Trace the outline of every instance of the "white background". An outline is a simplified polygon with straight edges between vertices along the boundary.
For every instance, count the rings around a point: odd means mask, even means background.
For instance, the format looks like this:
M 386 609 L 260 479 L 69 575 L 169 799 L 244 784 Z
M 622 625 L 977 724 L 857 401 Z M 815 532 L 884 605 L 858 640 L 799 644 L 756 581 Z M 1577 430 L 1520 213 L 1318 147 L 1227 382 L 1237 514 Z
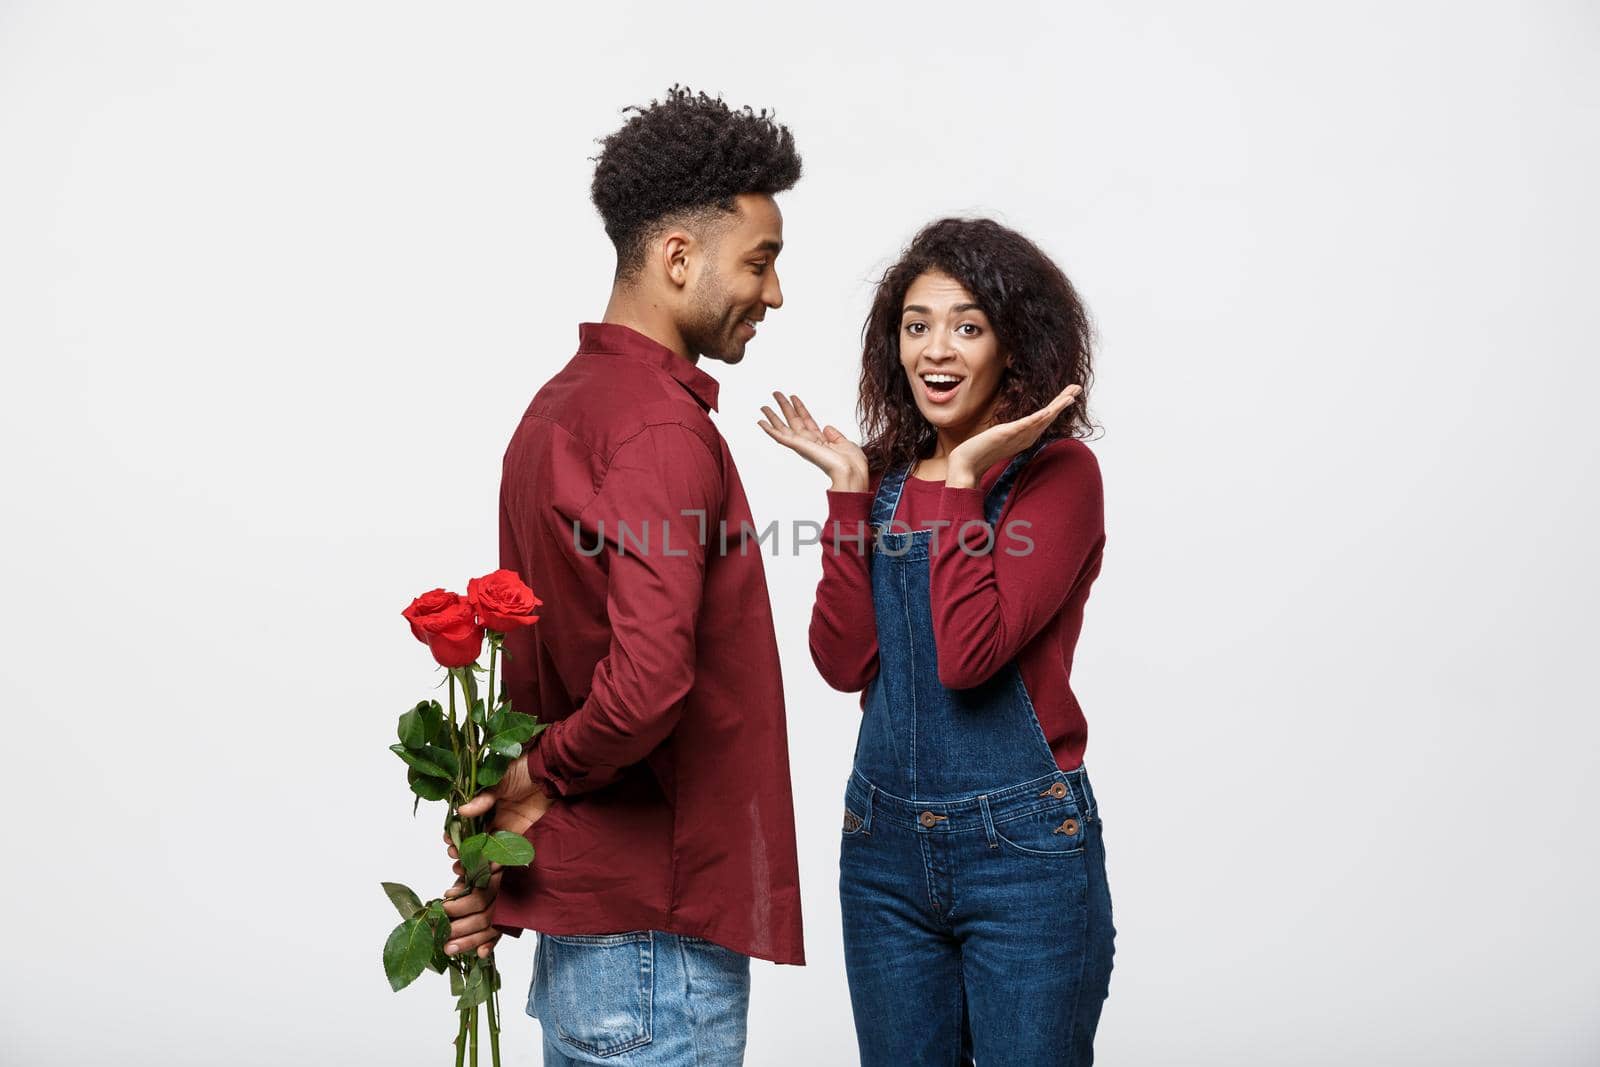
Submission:
M 1597 516 L 1596 244 L 1600 236 L 1600 12 L 1585 4 L 918 4 L 692 5 L 110 4 L 0 3 L 0 349 L 4 354 L 4 682 L 9 820 L 0 1057 L 6 1064 L 448 1064 L 454 1020 L 437 976 L 391 994 L 378 955 L 394 918 L 377 882 L 400 879 L 433 896 L 450 882 L 434 813 L 413 820 L 391 728 L 435 678 L 397 613 L 415 593 L 493 569 L 499 455 L 532 391 L 573 353 L 577 323 L 603 310 L 612 260 L 587 192 L 596 140 L 676 80 L 777 112 L 796 133 L 807 173 L 783 205 L 785 303 L 737 368 L 705 364 L 723 382 L 720 414 L 759 521 L 821 518 L 823 479 L 754 426 L 771 388 L 802 392 L 816 412 L 848 424 L 870 283 L 920 224 L 946 213 L 989 213 L 1038 239 L 1076 280 L 1097 318 L 1108 541 L 1074 676 L 1093 729 L 1088 762 L 1104 806 L 1119 952 L 1098 1048 L 1106 1065 L 1600 1063 L 1600 865 L 1595 844 Z M 755 965 L 750 1064 L 854 1064 L 835 895 L 840 800 L 859 712 L 815 677 L 804 643 L 818 550 L 765 561 L 784 660 L 810 966 Z M 534 939 L 505 940 L 507 1064 L 537 1063 L 536 1025 L 521 1013 Z

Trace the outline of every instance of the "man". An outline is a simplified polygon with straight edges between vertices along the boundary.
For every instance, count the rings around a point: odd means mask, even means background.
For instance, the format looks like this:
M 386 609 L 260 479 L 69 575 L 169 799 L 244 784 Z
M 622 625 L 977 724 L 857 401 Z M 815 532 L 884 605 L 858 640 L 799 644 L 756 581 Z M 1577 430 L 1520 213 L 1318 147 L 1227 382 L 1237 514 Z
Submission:
M 788 130 L 767 117 L 676 86 L 603 141 L 591 192 L 618 257 L 604 321 L 580 325 L 578 353 L 533 398 L 505 453 L 500 506 L 501 565 L 519 572 L 544 600 L 539 624 L 507 636 L 506 685 L 514 706 L 550 724 L 495 788 L 460 809 L 467 816 L 493 812 L 493 827 L 526 833 L 537 851 L 532 867 L 496 871 L 487 890 L 467 893 L 459 878 L 445 907 L 452 918 L 450 952 L 487 951 L 503 932 L 540 931 L 527 1010 L 542 1022 L 546 1067 L 600 1059 L 631 1065 L 733 1065 L 743 1061 L 751 958 L 803 964 L 799 890 L 781 677 L 757 531 L 727 445 L 711 420 L 719 384 L 697 364 L 702 357 L 737 364 L 767 312 L 783 303 L 775 263 L 782 246 L 782 218 L 773 197 L 798 181 L 802 165 Z

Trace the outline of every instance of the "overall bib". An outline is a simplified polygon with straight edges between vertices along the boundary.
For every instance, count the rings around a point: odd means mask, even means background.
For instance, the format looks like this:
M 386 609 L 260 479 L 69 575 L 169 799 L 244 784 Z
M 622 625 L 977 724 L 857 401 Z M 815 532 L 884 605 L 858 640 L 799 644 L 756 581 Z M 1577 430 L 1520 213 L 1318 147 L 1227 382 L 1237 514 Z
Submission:
M 980 1067 L 1085 1067 L 1093 1061 L 1093 1037 L 1110 981 L 1114 934 L 1098 810 L 1084 768 L 1062 773 L 1053 757 L 1014 659 L 977 688 L 950 691 L 939 682 L 930 598 L 929 529 L 899 532 L 890 526 L 910 465 L 886 473 L 871 509 L 875 538 L 870 561 L 880 668 L 869 686 L 845 803 L 840 885 L 845 957 L 862 1067 L 951 1067 L 976 1061 Z M 985 498 L 985 517 L 995 532 L 991 551 L 1005 551 L 999 518 L 1018 475 L 1041 445 L 1013 458 Z M 961 551 L 956 529 L 940 528 L 939 551 Z

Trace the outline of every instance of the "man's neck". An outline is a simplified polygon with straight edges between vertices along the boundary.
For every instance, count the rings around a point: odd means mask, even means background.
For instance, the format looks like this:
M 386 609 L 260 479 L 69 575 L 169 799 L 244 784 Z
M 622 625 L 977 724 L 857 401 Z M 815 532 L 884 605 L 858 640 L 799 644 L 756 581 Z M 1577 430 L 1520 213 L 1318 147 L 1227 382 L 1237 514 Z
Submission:
M 697 364 L 699 354 L 690 351 L 670 315 L 645 295 L 633 289 L 614 286 L 602 319 L 604 323 L 625 326 L 673 350 L 693 364 Z

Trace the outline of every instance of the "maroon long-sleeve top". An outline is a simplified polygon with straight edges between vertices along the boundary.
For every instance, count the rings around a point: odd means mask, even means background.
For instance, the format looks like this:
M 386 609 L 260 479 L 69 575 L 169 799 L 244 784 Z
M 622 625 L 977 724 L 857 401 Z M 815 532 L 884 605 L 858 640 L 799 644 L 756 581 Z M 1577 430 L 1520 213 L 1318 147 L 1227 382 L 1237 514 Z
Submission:
M 943 482 L 907 477 L 895 517 L 896 529 L 934 528 L 936 544 L 930 545 L 930 590 L 939 680 L 949 689 L 969 688 L 983 683 L 1015 658 L 1059 768 L 1070 771 L 1081 764 L 1087 739 L 1086 720 L 1069 681 L 1089 591 L 1101 568 L 1104 536 L 1102 482 L 1093 452 L 1081 440 L 1064 438 L 1048 442 L 1024 467 L 990 536 L 983 535 L 984 498 L 1007 464 L 996 463 L 974 488 L 946 487 Z M 866 492 L 827 492 L 829 508 L 823 535 L 823 573 L 817 589 L 810 629 L 811 656 L 823 678 L 838 691 L 864 691 L 878 670 L 876 628 L 869 573 L 870 537 L 862 537 L 881 478 L 878 474 Z M 957 546 L 958 532 L 969 550 Z
M 716 407 L 718 382 L 686 358 L 621 324 L 584 323 L 578 353 L 534 397 L 505 452 L 500 503 L 501 566 L 517 571 L 544 601 L 537 625 L 508 634 L 505 679 L 513 706 L 549 724 L 526 757 L 531 772 L 557 800 L 527 834 L 537 852 L 531 868 L 507 868 L 490 920 L 508 933 L 597 934 L 652 929 L 704 938 L 751 956 L 794 965 L 804 963 L 794 823 L 781 674 L 757 531 L 733 458 L 708 413 Z

